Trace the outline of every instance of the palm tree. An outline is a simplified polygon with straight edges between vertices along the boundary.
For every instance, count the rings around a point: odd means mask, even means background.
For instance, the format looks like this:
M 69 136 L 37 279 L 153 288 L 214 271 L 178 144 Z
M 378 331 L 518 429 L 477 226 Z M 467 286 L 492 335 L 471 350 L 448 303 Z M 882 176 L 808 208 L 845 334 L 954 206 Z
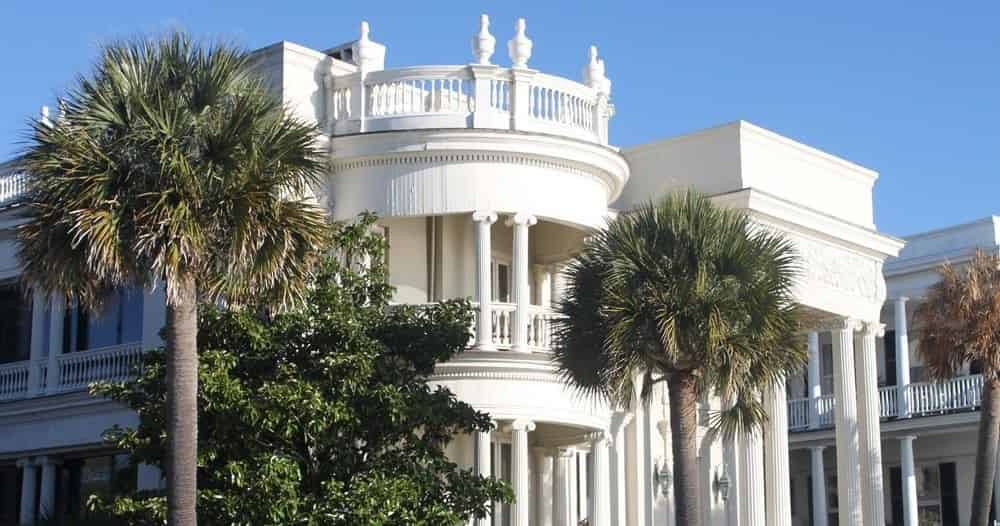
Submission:
M 144 39 L 105 45 L 90 77 L 81 77 L 68 95 L 57 123 L 35 123 L 23 162 L 29 178 L 29 219 L 19 229 L 19 256 L 27 282 L 45 293 L 59 293 L 84 308 L 97 309 L 108 291 L 116 288 L 164 286 L 167 300 L 164 335 L 168 356 L 168 448 L 166 466 L 168 521 L 171 525 L 196 525 L 197 487 L 197 302 L 240 302 L 263 298 L 281 304 L 294 301 L 327 233 L 326 214 L 307 197 L 325 167 L 314 128 L 289 116 L 282 104 L 254 73 L 251 55 L 228 45 L 202 46 L 179 32 L 161 39 Z
M 918 329 L 918 350 L 931 377 L 939 381 L 952 378 L 967 364 L 980 364 L 984 381 L 981 406 L 977 455 L 970 526 L 986 526 L 989 522 L 994 476 L 997 466 L 997 449 L 1000 436 L 1000 256 L 977 251 L 971 262 L 961 270 L 947 263 L 940 270 L 941 279 L 929 288 L 925 301 L 914 311 L 915 323 Z
M 650 203 L 616 219 L 586 242 L 581 254 L 567 267 L 567 293 L 558 308 L 565 317 L 558 325 L 554 359 L 565 378 L 584 393 L 600 396 L 624 407 L 636 403 L 634 393 L 638 391 L 643 402 L 649 399 L 654 383 L 667 382 L 670 407 L 677 525 L 697 525 L 697 402 L 701 396 L 722 396 L 732 403 L 715 415 L 714 428 L 729 436 L 758 428 L 767 419 L 758 395 L 804 365 L 806 355 L 799 334 L 799 309 L 793 299 L 791 290 L 798 260 L 790 243 L 775 233 L 753 225 L 745 212 L 716 207 L 705 197 L 691 192 L 669 196 L 657 204 Z

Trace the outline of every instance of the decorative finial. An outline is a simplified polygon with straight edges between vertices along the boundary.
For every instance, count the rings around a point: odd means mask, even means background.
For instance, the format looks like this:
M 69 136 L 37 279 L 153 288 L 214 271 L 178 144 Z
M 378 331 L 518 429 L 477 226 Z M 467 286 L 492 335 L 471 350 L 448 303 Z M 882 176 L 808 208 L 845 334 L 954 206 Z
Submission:
M 472 39 L 472 46 L 473 54 L 477 64 L 482 65 L 490 65 L 490 59 L 494 52 L 496 39 L 489 31 L 489 17 L 485 14 L 481 14 L 480 19 L 480 28 L 478 33 Z
M 52 127 L 52 123 L 50 119 L 50 110 L 47 105 L 43 105 L 40 109 L 40 116 L 39 121 L 44 125 L 48 127 Z
M 526 68 L 532 53 L 532 41 L 525 35 L 526 25 L 525 18 L 518 18 L 515 26 L 516 32 L 514 37 L 508 41 L 508 52 L 514 68 Z
M 360 25 L 360 38 L 352 44 L 352 56 L 354 61 L 362 70 L 369 71 L 375 71 L 384 69 L 385 51 L 385 46 L 370 40 L 370 28 L 367 21 L 362 21 Z
M 592 45 L 589 49 L 589 59 L 587 64 L 583 69 L 583 76 L 584 84 L 592 88 L 605 95 L 610 95 L 611 83 L 605 74 L 605 63 L 598 55 L 597 47 Z

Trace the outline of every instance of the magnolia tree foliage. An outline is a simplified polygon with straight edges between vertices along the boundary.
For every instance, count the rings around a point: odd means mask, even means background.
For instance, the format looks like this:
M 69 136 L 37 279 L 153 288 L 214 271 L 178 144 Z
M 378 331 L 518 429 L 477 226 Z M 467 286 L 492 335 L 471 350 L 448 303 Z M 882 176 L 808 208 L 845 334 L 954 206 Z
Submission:
M 490 501 L 509 501 L 512 493 L 504 483 L 475 475 L 448 460 L 442 450 L 453 435 L 490 429 L 489 416 L 460 401 L 447 389 L 429 386 L 425 380 L 436 364 L 453 357 L 467 345 L 472 312 L 464 301 L 443 302 L 428 308 L 389 307 L 391 288 L 386 282 L 384 239 L 371 233 L 372 216 L 363 216 L 358 222 L 338 228 L 334 249 L 318 270 L 303 308 L 274 314 L 260 308 L 223 308 L 204 306 L 199 314 L 199 516 L 205 524 L 258 525 L 449 525 L 485 515 Z M 111 443 L 131 453 L 132 460 L 162 467 L 165 443 L 164 358 L 161 352 L 150 352 L 137 382 L 95 386 L 96 392 L 127 404 L 138 413 L 140 424 L 134 429 L 113 429 L 106 434 Z M 165 504 L 161 492 L 142 492 L 93 505 L 128 524 L 162 524 Z

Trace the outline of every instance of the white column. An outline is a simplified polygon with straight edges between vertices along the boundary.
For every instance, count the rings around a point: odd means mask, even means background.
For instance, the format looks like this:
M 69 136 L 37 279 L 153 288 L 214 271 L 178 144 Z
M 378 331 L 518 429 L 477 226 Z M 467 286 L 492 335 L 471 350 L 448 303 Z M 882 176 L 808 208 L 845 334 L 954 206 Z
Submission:
M 896 363 L 898 418 L 906 418 L 910 416 L 909 394 L 910 374 L 909 351 L 906 311 L 907 297 L 899 297 L 894 302 L 894 323 L 896 358 Z
M 575 449 L 574 456 L 570 459 L 568 471 L 570 488 L 569 499 L 569 524 L 575 526 L 579 523 L 580 518 L 579 513 L 579 496 L 577 483 L 578 479 L 578 456 L 579 450 Z
M 882 330 L 882 325 L 877 322 L 864 322 L 861 334 L 861 345 L 855 348 L 856 381 L 858 406 L 859 454 L 861 477 L 860 483 L 862 507 L 865 524 L 876 525 L 885 524 L 880 425 L 880 403 L 879 398 L 875 339 Z
M 852 320 L 845 320 L 833 331 L 834 397 L 838 498 L 838 516 L 840 526 L 855 526 L 862 523 L 862 514 L 860 498 L 860 486 L 858 474 L 859 464 L 859 445 L 854 358 L 854 330 L 856 322 Z
M 739 457 L 738 452 L 741 445 L 741 439 L 737 436 L 723 440 L 724 473 L 728 481 L 728 494 L 725 499 L 727 526 L 741 526 L 740 520 L 741 514 L 740 505 L 743 483 L 741 478 Z M 729 401 L 724 401 L 724 407 L 730 407 Z
M 791 506 L 789 462 L 787 409 L 787 402 L 784 379 L 766 388 L 763 394 L 763 404 L 769 419 L 763 434 L 765 470 L 765 500 L 767 508 L 767 526 L 791 526 Z
M 555 485 L 554 474 L 554 452 L 551 448 L 534 447 L 536 469 L 533 496 L 535 500 L 535 513 L 534 526 L 553 526 L 554 512 L 554 489 Z
M 571 448 L 559 448 L 554 463 L 554 491 L 555 525 L 558 526 L 577 526 L 571 523 L 572 493 L 570 466 L 571 461 L 575 459 L 576 449 Z
M 918 526 L 918 508 L 916 488 L 915 470 L 913 448 L 913 442 L 916 436 L 904 436 L 900 438 L 900 457 L 904 524 L 906 526 Z
M 615 525 L 623 525 L 627 523 L 626 493 L 626 451 L 625 428 L 633 416 L 625 411 L 617 411 L 612 415 L 611 436 L 612 444 L 611 465 L 611 496 L 610 501 L 611 523 Z
M 760 488 L 765 488 L 764 459 L 761 435 L 759 429 L 753 432 L 741 434 L 738 452 L 740 468 L 740 484 L 737 488 L 740 501 L 740 526 L 764 526 L 766 522 L 764 495 Z
M 476 348 L 480 350 L 495 350 L 492 338 L 492 296 L 491 263 L 492 259 L 491 236 L 491 226 L 497 219 L 497 215 L 492 212 L 478 211 L 472 214 L 472 218 L 475 223 L 476 241 L 476 300 L 478 304 L 478 317 L 476 331 Z
M 497 440 L 491 444 L 492 458 L 492 471 L 494 478 L 504 480 L 503 452 L 503 443 Z M 504 522 L 504 517 L 509 511 L 510 506 L 499 502 L 494 502 L 492 511 L 493 519 L 493 524 L 501 526 Z
M 48 327 L 45 324 L 45 316 L 49 306 L 47 297 L 37 289 L 32 292 L 32 322 L 31 326 L 28 387 L 29 395 L 39 394 L 44 391 L 41 366 L 45 358 Z
M 813 522 L 812 526 L 827 526 L 828 517 L 827 502 L 827 495 L 823 454 L 824 446 L 815 446 L 810 448 L 811 468 L 812 503 L 813 511 Z
M 39 518 L 50 518 L 55 516 L 56 500 L 57 468 L 59 464 L 57 460 L 46 456 L 37 459 L 37 463 L 41 465 L 41 478 L 38 513 Z
M 815 429 L 819 427 L 819 400 L 822 395 L 821 376 L 821 362 L 819 340 L 819 336 L 818 332 L 813 331 L 808 333 L 808 363 L 807 368 L 809 404 L 809 429 Z
M 474 468 L 477 475 L 488 478 L 493 477 L 493 473 L 491 461 L 491 439 L 492 431 L 477 431 L 474 435 Z M 490 526 L 492 522 L 492 513 L 483 518 L 475 519 L 474 525 L 478 526 Z
M 513 350 L 519 352 L 530 352 L 528 345 L 529 310 L 531 302 L 529 281 L 530 277 L 529 228 L 537 223 L 537 219 L 529 214 L 517 213 L 507 223 L 513 227 L 513 289 L 516 308 L 514 315 L 513 332 Z
M 37 496 L 36 492 L 37 486 L 38 467 L 29 459 L 21 459 L 17 464 L 22 470 L 22 480 L 21 495 L 19 517 L 19 523 L 25 525 L 34 523 L 36 519 L 36 511 Z
M 58 358 L 62 350 L 64 317 L 67 306 L 64 298 L 61 294 L 55 293 L 51 299 L 51 309 L 49 331 L 49 338 L 46 379 L 46 392 L 54 392 L 59 388 L 60 378 L 58 363 Z
M 610 505 L 611 489 L 609 483 L 611 478 L 609 461 L 609 439 L 608 434 L 602 431 L 592 434 L 590 438 L 591 454 L 593 470 L 592 475 L 593 486 L 591 496 L 591 503 L 589 516 L 590 520 L 590 526 L 611 526 L 611 509 Z
M 529 468 L 529 457 L 528 432 L 535 430 L 535 424 L 527 420 L 519 419 L 509 424 L 509 430 L 512 435 L 512 445 L 511 449 L 512 457 L 512 484 L 515 496 L 515 500 L 512 506 L 511 526 L 529 526 L 531 512 Z
M 589 513 L 590 507 L 590 499 L 588 482 L 590 477 L 588 476 L 589 470 L 589 451 L 579 451 L 577 458 L 577 485 L 578 489 L 577 510 L 579 520 L 581 521 L 590 517 Z

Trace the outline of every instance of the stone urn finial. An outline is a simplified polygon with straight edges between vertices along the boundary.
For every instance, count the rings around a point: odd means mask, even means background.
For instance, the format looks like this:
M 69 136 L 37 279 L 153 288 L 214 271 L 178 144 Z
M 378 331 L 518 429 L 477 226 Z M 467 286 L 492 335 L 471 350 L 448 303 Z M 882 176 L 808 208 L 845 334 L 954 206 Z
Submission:
M 358 40 L 353 43 L 352 48 L 353 61 L 362 69 L 368 71 L 382 70 L 384 68 L 385 52 L 385 46 L 381 44 L 374 42 L 370 39 L 370 28 L 367 21 L 362 21 L 360 25 L 360 35 Z
M 489 17 L 485 14 L 481 14 L 479 31 L 472 39 L 472 46 L 473 54 L 477 64 L 482 65 L 490 65 L 490 60 L 495 50 L 495 45 L 496 39 L 489 31 Z
M 598 54 L 597 47 L 592 45 L 589 49 L 588 62 L 583 69 L 583 80 L 586 85 L 605 95 L 610 95 L 611 81 L 606 77 L 604 60 L 599 58 Z
M 513 38 L 508 41 L 508 52 L 514 68 L 527 68 L 527 64 L 532 54 L 532 41 L 525 35 L 526 25 L 525 18 L 518 18 L 515 28 L 516 32 Z
M 50 108 L 46 105 L 42 105 L 40 111 L 39 122 L 48 127 L 52 127 L 52 123 L 50 119 Z

